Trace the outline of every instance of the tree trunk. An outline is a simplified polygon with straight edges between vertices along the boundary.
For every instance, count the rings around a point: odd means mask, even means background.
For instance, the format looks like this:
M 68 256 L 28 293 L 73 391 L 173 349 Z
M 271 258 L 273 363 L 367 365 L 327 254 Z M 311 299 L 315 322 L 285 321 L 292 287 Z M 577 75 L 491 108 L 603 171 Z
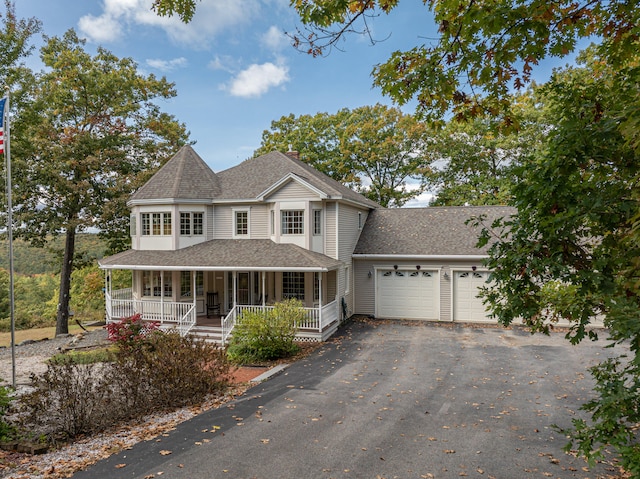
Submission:
M 57 311 L 56 332 L 56 336 L 63 334 L 68 334 L 69 330 L 68 326 L 69 314 L 70 291 L 71 283 L 71 276 L 73 269 L 73 261 L 75 250 L 75 243 L 76 233 L 75 228 L 68 228 L 66 232 L 65 239 L 64 256 L 60 276 L 60 285 L 58 306 Z

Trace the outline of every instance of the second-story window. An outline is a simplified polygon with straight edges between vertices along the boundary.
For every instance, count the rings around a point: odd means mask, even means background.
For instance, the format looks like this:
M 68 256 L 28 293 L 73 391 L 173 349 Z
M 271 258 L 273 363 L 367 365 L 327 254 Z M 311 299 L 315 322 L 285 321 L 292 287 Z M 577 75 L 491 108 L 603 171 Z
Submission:
M 287 235 L 304 234 L 304 210 L 282 210 L 281 213 L 281 232 L 283 235 Z
M 171 212 L 166 212 L 164 213 L 141 213 L 141 220 L 142 226 L 141 233 L 144 236 L 152 236 L 171 235 Z
M 322 211 L 318 209 L 314 210 L 313 211 L 313 235 L 317 236 L 322 234 Z
M 247 236 L 249 233 L 248 228 L 249 230 L 249 212 L 246 210 L 239 210 L 235 212 L 235 236 Z
M 203 235 L 203 213 L 199 212 L 180 212 L 180 233 L 182 236 L 199 235 Z

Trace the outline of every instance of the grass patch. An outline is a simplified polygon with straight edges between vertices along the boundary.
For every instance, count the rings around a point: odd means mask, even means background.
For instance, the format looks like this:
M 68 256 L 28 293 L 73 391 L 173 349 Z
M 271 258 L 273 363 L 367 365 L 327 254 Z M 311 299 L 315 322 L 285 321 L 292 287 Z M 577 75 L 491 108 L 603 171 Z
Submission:
M 26 329 L 27 330 L 15 330 L 15 338 L 16 344 L 20 344 L 22 341 L 29 340 L 53 339 L 55 336 L 55 326 L 50 327 Z M 0 347 L 4 346 L 8 348 L 11 344 L 11 332 L 2 332 L 0 335 Z M 69 323 L 69 334 L 77 334 L 83 331 L 77 324 Z M 89 327 L 86 329 L 91 330 L 99 329 L 102 327 Z
M 110 346 L 84 351 L 70 351 L 66 353 L 60 353 L 55 355 L 50 358 L 49 362 L 55 364 L 63 364 L 67 362 L 70 362 L 74 364 L 93 364 L 103 362 L 111 362 L 115 360 L 115 354 L 118 349 L 114 346 Z

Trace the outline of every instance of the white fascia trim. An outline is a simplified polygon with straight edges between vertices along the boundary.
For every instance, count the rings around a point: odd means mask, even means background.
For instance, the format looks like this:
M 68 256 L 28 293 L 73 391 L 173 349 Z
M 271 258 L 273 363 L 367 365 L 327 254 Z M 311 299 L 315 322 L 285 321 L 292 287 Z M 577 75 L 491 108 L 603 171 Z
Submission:
M 325 199 L 329 198 L 329 195 L 315 187 L 300 177 L 293 173 L 289 173 L 257 196 L 257 199 L 261 201 L 265 201 L 266 197 L 277 190 L 287 182 L 291 180 L 298 182 L 318 195 L 321 199 Z
M 488 258 L 488 255 L 397 255 L 375 254 L 352 254 L 353 259 L 365 259 L 386 260 L 384 259 L 393 260 L 412 260 L 416 259 L 425 260 L 480 260 Z
M 165 199 L 130 200 L 126 203 L 128 207 L 150 205 L 157 205 L 180 204 L 213 204 L 213 199 L 192 199 L 170 198 L 163 198 Z
M 129 270 L 168 271 L 189 271 L 193 270 L 202 271 L 239 271 L 237 272 L 252 271 L 279 272 L 327 272 L 333 269 L 318 267 L 274 267 L 270 268 L 266 267 L 245 267 L 223 266 L 210 267 L 194 266 L 176 266 L 144 265 L 103 265 L 99 264 L 99 268 L 105 270 Z

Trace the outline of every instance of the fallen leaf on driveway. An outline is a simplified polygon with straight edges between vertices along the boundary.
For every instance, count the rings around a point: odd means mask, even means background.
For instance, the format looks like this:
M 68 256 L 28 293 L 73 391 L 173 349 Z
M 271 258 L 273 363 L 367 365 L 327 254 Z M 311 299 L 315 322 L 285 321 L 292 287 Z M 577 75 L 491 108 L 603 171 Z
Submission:
M 164 456 L 172 454 L 172 451 L 166 450 L 162 450 L 161 449 L 160 454 Z
M 122 463 L 123 464 L 118 464 L 114 467 L 117 468 L 118 468 L 118 469 L 126 467 L 126 464 Z

